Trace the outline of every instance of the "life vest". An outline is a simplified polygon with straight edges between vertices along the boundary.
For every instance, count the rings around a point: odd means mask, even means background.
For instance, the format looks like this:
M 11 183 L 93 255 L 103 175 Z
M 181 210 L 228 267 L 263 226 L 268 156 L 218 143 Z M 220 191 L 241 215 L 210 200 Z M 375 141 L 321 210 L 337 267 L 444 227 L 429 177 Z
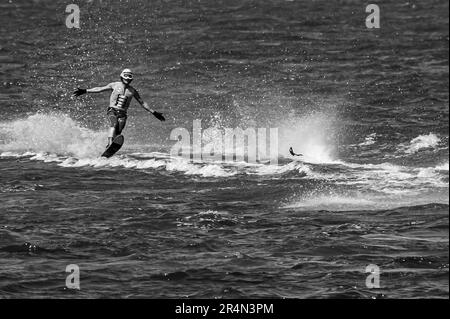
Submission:
M 115 107 L 122 109 L 128 108 L 127 107 L 127 103 L 128 99 L 125 95 L 119 94 L 117 97 L 116 103 Z

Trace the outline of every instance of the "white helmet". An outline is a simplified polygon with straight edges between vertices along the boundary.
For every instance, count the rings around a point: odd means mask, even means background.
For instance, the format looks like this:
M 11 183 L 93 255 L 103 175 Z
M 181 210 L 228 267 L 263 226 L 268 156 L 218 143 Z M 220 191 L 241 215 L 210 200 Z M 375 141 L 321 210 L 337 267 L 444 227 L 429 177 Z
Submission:
M 133 74 L 131 70 L 129 69 L 125 69 L 121 72 L 120 77 L 125 79 L 132 80 L 133 78 Z

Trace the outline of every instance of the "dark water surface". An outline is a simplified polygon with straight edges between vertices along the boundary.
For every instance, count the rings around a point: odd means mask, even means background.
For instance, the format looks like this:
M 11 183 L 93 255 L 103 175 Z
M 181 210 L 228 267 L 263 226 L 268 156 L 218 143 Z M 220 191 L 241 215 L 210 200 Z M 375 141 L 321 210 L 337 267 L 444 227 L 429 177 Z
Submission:
M 246 297 L 331 298 L 448 298 L 449 236 L 449 179 L 448 140 L 449 124 L 448 1 L 382 1 L 380 30 L 365 27 L 365 3 L 361 1 L 204 1 L 81 1 L 80 6 L 81 29 L 65 28 L 66 1 L 1 1 L 0 88 L 0 298 L 38 297 L 146 297 L 235 298 Z M 202 120 L 202 128 L 278 128 L 279 164 L 207 161 L 195 163 L 170 155 L 170 132 L 177 127 L 192 130 L 193 120 Z M 133 84 L 151 107 L 166 114 L 167 122 L 159 122 L 133 102 L 125 132 L 125 146 L 113 159 L 98 159 L 106 143 L 108 93 L 71 98 L 73 88 L 101 86 L 116 80 L 122 68 L 131 67 L 135 73 Z M 81 291 L 65 289 L 66 265 L 77 264 L 81 272 Z M 381 269 L 381 289 L 367 289 L 365 268 L 372 263 Z M 289 146 L 305 156 L 300 159 L 289 156 Z

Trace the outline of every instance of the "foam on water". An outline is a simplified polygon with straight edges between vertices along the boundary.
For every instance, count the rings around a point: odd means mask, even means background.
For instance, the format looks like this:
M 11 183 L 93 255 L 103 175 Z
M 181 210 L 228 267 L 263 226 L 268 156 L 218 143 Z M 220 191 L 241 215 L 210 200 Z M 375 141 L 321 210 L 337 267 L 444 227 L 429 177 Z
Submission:
M 10 152 L 22 154 L 27 152 L 44 153 L 49 153 L 61 155 L 72 155 L 78 157 L 97 157 L 101 152 L 106 140 L 106 132 L 100 132 L 87 129 L 66 115 L 62 114 L 42 114 L 38 113 L 30 116 L 24 119 L 20 119 L 10 122 L 0 122 L 0 152 Z
M 430 148 L 434 148 L 439 144 L 441 140 L 436 134 L 432 133 L 431 133 L 427 135 L 421 135 L 411 140 L 409 144 L 402 147 L 403 151 L 408 154 L 412 154 L 424 149 Z
M 399 207 L 425 205 L 430 203 L 449 204 L 448 196 L 448 192 L 433 192 L 432 190 L 424 191 L 419 194 L 408 193 L 398 194 L 394 192 L 386 194 L 362 192 L 330 191 L 321 192 L 315 190 L 309 194 L 295 197 L 286 204 L 283 208 L 289 209 L 310 210 L 348 211 L 357 210 L 370 210 L 391 209 Z
M 370 209 L 376 206 L 376 202 L 372 200 L 361 198 L 349 197 L 344 195 L 340 196 L 336 194 L 337 195 L 323 195 L 313 196 L 287 205 L 283 208 L 307 209 L 308 210 L 312 209 L 319 210 L 341 210 L 364 209 Z
M 440 171 L 449 171 L 449 162 L 445 163 L 444 163 L 436 166 L 435 169 L 435 170 Z
M 137 169 L 141 170 L 150 169 L 164 169 L 170 172 L 181 172 L 187 175 L 198 175 L 204 177 L 230 177 L 238 174 L 259 175 L 274 175 L 281 174 L 292 171 L 297 171 L 305 175 L 309 171 L 308 166 L 298 162 L 293 162 L 283 165 L 279 165 L 251 164 L 243 162 L 210 162 L 194 163 L 181 157 L 172 157 L 167 154 L 157 152 L 151 153 L 134 153 L 132 156 L 128 155 L 119 155 L 108 159 L 104 158 L 82 158 L 59 156 L 53 154 L 39 153 L 32 153 L 28 152 L 26 156 L 9 152 L 5 152 L 0 155 L 3 157 L 27 157 L 31 160 L 36 160 L 46 162 L 56 162 L 59 166 L 69 168 L 89 167 L 96 168 L 111 168 L 120 167 L 128 169 Z
M 364 142 L 360 143 L 359 146 L 368 146 L 372 145 L 376 143 L 376 139 L 377 135 L 376 133 L 372 133 L 365 137 L 365 138 Z
M 363 209 L 367 210 L 378 209 L 388 209 L 402 206 L 419 205 L 431 203 L 437 203 L 448 204 L 448 163 L 432 167 L 410 167 L 395 165 L 390 163 L 374 164 L 358 164 L 341 162 L 325 172 L 312 170 L 305 178 L 322 179 L 328 180 L 336 186 L 340 184 L 341 188 L 326 189 L 314 189 L 307 193 L 297 196 L 293 196 L 292 200 L 284 207 L 301 209 L 354 210 Z
M 335 144 L 332 138 L 334 136 L 336 123 L 334 121 L 334 116 L 321 112 L 317 112 L 300 117 L 293 116 L 278 124 L 279 130 L 279 151 L 281 156 L 289 157 L 289 148 L 292 147 L 296 152 L 304 155 L 303 160 L 312 163 L 330 163 L 334 161 Z
M 36 114 L 24 119 L 0 124 L 0 135 L 2 139 L 0 146 L 0 157 L 9 157 L 24 158 L 56 164 L 61 167 L 69 168 L 90 167 L 95 169 L 104 168 L 118 168 L 145 170 L 165 170 L 169 172 L 179 172 L 188 176 L 192 175 L 204 177 L 227 178 L 238 175 L 253 175 L 274 178 L 287 173 L 308 180 L 320 180 L 330 182 L 335 186 L 344 188 L 353 187 L 365 196 L 348 195 L 337 193 L 332 195 L 319 193 L 308 199 L 294 200 L 294 205 L 306 206 L 321 202 L 336 206 L 370 206 L 377 202 L 378 198 L 374 201 L 374 194 L 386 196 L 418 196 L 431 190 L 448 190 L 448 161 L 429 167 L 410 167 L 397 165 L 388 162 L 377 164 L 368 163 L 362 164 L 346 162 L 333 157 L 333 143 L 328 137 L 333 134 L 333 126 L 330 117 L 322 113 L 315 113 L 303 118 L 296 118 L 292 121 L 285 121 L 280 127 L 279 148 L 286 152 L 292 145 L 296 152 L 305 153 L 302 157 L 290 161 L 291 156 L 280 157 L 280 165 L 260 164 L 241 162 L 204 161 L 196 163 L 181 157 L 174 157 L 164 152 L 136 153 L 127 153 L 126 149 L 116 156 L 109 159 L 99 157 L 106 137 L 106 133 L 89 130 L 65 115 L 57 114 Z M 440 139 L 434 134 L 414 138 L 406 150 L 412 151 L 436 146 Z M 373 133 L 365 138 L 364 145 L 371 145 L 375 137 Z

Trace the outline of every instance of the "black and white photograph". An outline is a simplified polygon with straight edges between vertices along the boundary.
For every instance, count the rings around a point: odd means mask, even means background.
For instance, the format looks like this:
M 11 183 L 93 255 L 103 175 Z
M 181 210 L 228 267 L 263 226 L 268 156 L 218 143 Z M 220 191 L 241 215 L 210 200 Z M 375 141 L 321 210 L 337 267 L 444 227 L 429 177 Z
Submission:
M 0 0 L 0 299 L 116 299 L 173 300 L 159 317 L 200 318 L 277 317 L 282 309 L 274 301 L 326 299 L 449 299 L 449 0 L 439 0 L 149 0 Z

